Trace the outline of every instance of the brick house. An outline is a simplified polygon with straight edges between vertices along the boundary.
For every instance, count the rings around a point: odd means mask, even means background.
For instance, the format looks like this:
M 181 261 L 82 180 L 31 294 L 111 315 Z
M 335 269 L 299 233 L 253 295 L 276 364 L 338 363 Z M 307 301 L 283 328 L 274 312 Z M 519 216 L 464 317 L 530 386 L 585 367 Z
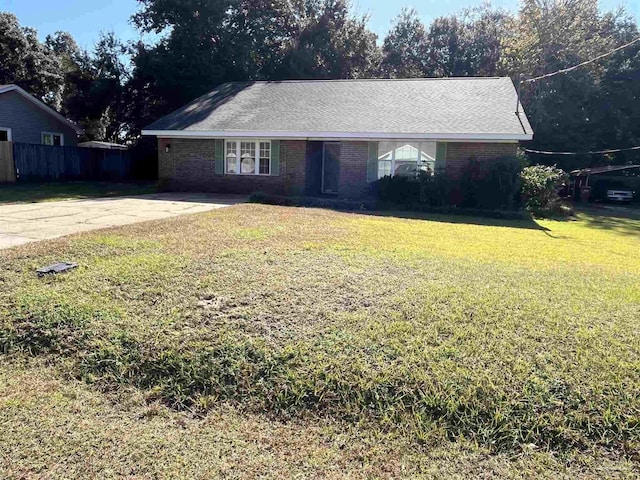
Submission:
M 516 114 L 518 100 L 516 91 L 510 78 L 448 78 L 439 79 L 300 81 L 233 83 L 225 84 L 145 128 L 142 134 L 158 137 L 159 179 L 169 189 L 241 193 L 257 191 L 294 195 L 338 195 L 344 197 L 357 197 L 366 193 L 370 183 L 386 175 L 414 175 L 419 171 L 445 170 L 456 176 L 471 159 L 483 161 L 516 154 L 519 141 L 532 140 L 533 132 L 521 106 Z

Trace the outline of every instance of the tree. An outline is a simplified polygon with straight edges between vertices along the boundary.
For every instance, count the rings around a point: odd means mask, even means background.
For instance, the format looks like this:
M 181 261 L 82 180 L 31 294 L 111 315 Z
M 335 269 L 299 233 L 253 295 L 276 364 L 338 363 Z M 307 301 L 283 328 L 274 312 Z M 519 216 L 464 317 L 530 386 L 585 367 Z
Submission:
M 488 4 L 478 8 L 466 10 L 459 16 L 454 15 L 435 19 L 430 27 L 427 35 L 428 51 L 428 57 L 425 67 L 427 74 L 434 77 L 483 76 L 496 76 L 498 72 L 502 50 L 502 41 L 512 17 L 502 10 L 491 8 Z
M 128 87 L 128 97 L 133 106 L 129 117 L 132 135 L 150 121 L 205 93 L 221 83 L 232 81 L 277 80 L 296 78 L 353 78 L 373 75 L 377 54 L 376 37 L 366 27 L 366 18 L 353 15 L 346 0 L 141 0 L 142 8 L 132 19 L 143 32 L 152 32 L 161 35 L 161 40 L 152 46 L 139 43 L 132 47 L 133 72 Z
M 381 72 L 383 76 L 391 78 L 404 78 L 421 77 L 425 75 L 427 71 L 426 65 L 429 47 L 425 26 L 414 9 L 403 9 L 399 16 L 395 19 L 394 24 L 384 40 L 382 52 Z
M 36 30 L 29 28 L 21 27 L 16 16 L 12 14 L 0 12 L 0 69 L 0 84 L 17 84 L 30 93 L 56 107 L 57 91 L 62 79 L 57 56 L 38 40 Z
M 538 81 L 524 83 L 521 90 L 522 100 L 535 132 L 532 148 L 556 151 L 587 151 L 618 146 L 618 141 L 627 144 L 630 128 L 618 129 L 617 141 L 609 132 L 605 143 L 602 135 L 605 124 L 620 125 L 619 110 L 632 106 L 638 109 L 638 99 L 624 90 L 633 91 L 631 83 L 624 85 L 612 79 L 618 78 L 617 69 L 621 67 L 611 60 L 593 63 L 565 75 L 559 75 Z M 537 76 L 571 66 L 600 55 L 620 44 L 622 39 L 637 34 L 637 29 L 632 27 L 623 11 L 612 14 L 601 14 L 596 0 L 524 0 L 512 34 L 505 37 L 504 69 L 515 76 L 520 73 Z M 533 161 L 557 164 L 566 170 L 603 162 L 606 158 L 599 156 L 592 157 L 544 156 Z M 608 79 L 608 85 L 616 90 L 603 93 L 604 79 Z M 617 58 L 628 58 L 629 50 Z

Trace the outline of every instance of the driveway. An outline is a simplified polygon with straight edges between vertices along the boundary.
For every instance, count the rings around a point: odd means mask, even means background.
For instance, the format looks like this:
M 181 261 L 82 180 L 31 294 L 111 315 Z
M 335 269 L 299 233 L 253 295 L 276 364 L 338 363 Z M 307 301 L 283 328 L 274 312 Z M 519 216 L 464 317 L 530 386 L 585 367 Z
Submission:
M 177 193 L 164 193 L 137 196 L 61 201 L 41 203 L 6 205 L 0 205 L 0 249 L 40 240 L 49 239 L 91 230 L 177 216 L 185 214 L 198 213 L 242 203 L 247 198 L 238 196 Z

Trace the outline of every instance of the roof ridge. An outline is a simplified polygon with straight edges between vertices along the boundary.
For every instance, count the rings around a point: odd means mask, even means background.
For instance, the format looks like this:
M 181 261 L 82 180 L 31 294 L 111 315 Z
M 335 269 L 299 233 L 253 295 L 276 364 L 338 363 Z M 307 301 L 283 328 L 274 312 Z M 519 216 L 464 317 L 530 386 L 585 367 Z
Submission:
M 511 79 L 507 76 L 497 76 L 477 77 L 423 77 L 401 78 L 373 78 L 351 79 L 299 79 L 277 80 L 253 80 L 226 82 L 221 85 L 240 84 L 264 84 L 287 83 L 335 83 L 342 82 L 346 83 L 365 82 L 408 82 L 431 81 L 473 80 L 490 80 Z

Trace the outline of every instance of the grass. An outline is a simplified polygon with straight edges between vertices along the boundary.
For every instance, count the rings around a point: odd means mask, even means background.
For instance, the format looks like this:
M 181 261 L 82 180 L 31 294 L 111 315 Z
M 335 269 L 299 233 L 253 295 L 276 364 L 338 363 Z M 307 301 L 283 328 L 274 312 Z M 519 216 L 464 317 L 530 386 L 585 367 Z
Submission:
M 0 204 L 15 203 L 28 203 L 90 198 L 145 194 L 157 192 L 156 185 L 149 183 L 121 183 L 99 182 L 78 181 L 72 182 L 25 183 L 5 184 L 0 185 Z
M 241 205 L 204 214 L 129 226 L 15 248 L 0 253 L 0 348 L 6 358 L 0 373 L 0 451 L 12 452 L 4 462 L 5 476 L 27 476 L 51 472 L 63 476 L 256 476 L 268 470 L 276 477 L 490 477 L 591 478 L 637 476 L 640 445 L 640 348 L 637 320 L 640 316 L 640 221 L 581 214 L 576 221 L 485 220 L 437 215 L 407 218 L 256 205 Z M 75 260 L 81 266 L 69 274 L 38 279 L 33 269 L 56 260 Z M 45 454 L 37 453 L 37 445 L 46 445 Z

